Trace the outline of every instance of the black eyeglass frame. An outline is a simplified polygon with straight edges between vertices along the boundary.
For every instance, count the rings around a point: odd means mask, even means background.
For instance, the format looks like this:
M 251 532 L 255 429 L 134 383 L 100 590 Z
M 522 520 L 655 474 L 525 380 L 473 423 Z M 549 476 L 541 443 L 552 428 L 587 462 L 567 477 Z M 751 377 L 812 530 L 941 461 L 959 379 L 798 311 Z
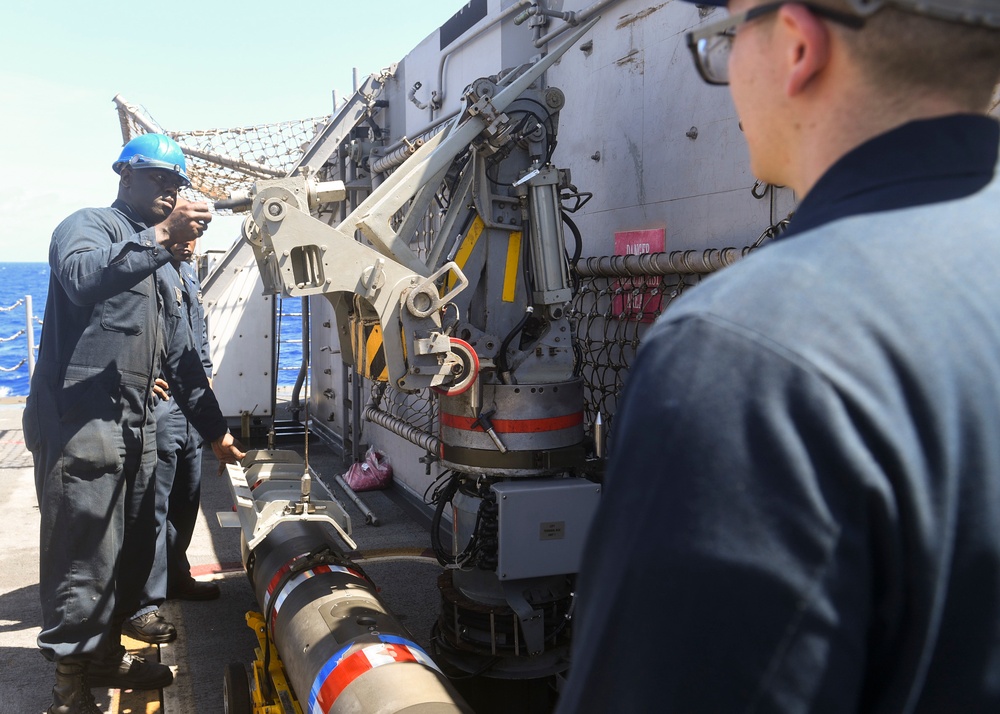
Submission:
M 726 81 L 720 81 L 709 74 L 705 67 L 699 45 L 704 40 L 719 36 L 735 37 L 737 27 L 760 17 L 778 11 L 783 5 L 794 4 L 801 5 L 817 16 L 833 21 L 853 29 L 861 29 L 865 23 L 865 18 L 841 12 L 809 2 L 796 2 L 787 0 L 777 2 L 767 3 L 733 15 L 690 32 L 686 36 L 687 44 L 692 53 L 694 63 L 700 76 L 707 84 L 719 86 L 728 85 L 728 75 Z

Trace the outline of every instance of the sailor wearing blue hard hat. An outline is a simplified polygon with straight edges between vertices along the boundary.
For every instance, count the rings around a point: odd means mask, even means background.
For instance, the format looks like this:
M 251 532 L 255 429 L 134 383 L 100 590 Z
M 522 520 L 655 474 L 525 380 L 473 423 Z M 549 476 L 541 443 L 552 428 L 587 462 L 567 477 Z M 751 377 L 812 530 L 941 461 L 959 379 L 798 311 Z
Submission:
M 33 456 L 40 517 L 39 587 L 42 621 L 37 641 L 43 655 L 56 664 L 56 681 L 48 714 L 100 714 L 89 688 L 158 689 L 172 683 L 170 668 L 129 654 L 121 644 L 123 620 L 140 607 L 140 591 L 151 569 L 156 541 L 152 485 L 157 456 L 152 393 L 156 376 L 167 376 L 174 400 L 222 461 L 232 462 L 244 456 L 228 430 L 189 331 L 171 328 L 184 322 L 166 318 L 173 297 L 158 290 L 157 270 L 171 261 L 171 247 L 201 236 L 212 216 L 206 203 L 184 201 L 177 191 L 190 183 L 182 150 L 170 137 L 150 133 L 129 141 L 112 167 L 120 175 L 117 198 L 110 207 L 81 209 L 64 220 L 53 233 L 49 251 L 50 281 L 45 311 L 45 327 L 23 414 L 25 444 Z
M 625 712 L 927 714 L 1000 712 L 1000 136 L 995 89 L 1000 78 L 1000 0 L 824 0 L 813 2 L 697 2 L 728 7 L 728 17 L 688 12 L 688 43 L 701 76 L 711 84 L 728 84 L 749 151 L 751 170 L 762 183 L 792 188 L 799 202 L 784 234 L 675 300 L 645 335 L 614 418 L 615 438 L 576 589 L 572 661 L 556 714 Z M 706 175 L 705 200 L 714 200 L 712 179 L 727 156 L 719 155 Z M 736 157 L 731 173 L 744 175 Z

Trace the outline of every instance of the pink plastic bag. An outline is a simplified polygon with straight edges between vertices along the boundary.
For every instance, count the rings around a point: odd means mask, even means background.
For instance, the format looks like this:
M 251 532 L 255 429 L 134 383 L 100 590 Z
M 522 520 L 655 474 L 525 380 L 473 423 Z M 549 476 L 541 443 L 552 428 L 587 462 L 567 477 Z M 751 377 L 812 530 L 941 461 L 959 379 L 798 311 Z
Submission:
M 388 457 L 369 446 L 364 462 L 355 462 L 344 475 L 344 480 L 352 490 L 357 492 L 382 489 L 386 488 L 391 484 L 392 476 L 392 470 Z

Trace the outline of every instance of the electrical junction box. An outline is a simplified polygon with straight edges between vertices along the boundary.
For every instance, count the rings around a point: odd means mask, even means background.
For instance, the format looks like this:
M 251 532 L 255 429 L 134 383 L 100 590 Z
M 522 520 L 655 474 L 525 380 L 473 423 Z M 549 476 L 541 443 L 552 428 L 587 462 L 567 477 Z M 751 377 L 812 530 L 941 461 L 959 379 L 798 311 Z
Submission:
M 581 478 L 514 480 L 497 483 L 490 488 L 496 493 L 498 508 L 498 560 L 497 575 L 502 581 L 579 572 L 587 536 L 600 499 L 601 485 Z

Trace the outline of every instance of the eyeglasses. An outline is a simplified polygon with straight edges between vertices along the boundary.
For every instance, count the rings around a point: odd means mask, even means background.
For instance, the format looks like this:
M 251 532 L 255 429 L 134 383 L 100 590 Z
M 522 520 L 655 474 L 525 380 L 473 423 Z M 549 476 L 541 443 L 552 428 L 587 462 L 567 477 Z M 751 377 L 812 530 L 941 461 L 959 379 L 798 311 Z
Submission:
M 714 85 L 727 85 L 729 81 L 729 55 L 739 26 L 762 16 L 775 12 L 790 2 L 774 2 L 755 7 L 706 26 L 687 34 L 687 43 L 692 53 L 697 70 L 706 83 Z M 806 2 L 793 3 L 806 7 L 814 14 L 854 29 L 859 29 L 864 26 L 864 18 Z
M 180 177 L 173 173 L 165 170 L 155 169 L 143 169 L 142 173 L 155 183 L 162 190 L 178 190 L 187 184 Z

